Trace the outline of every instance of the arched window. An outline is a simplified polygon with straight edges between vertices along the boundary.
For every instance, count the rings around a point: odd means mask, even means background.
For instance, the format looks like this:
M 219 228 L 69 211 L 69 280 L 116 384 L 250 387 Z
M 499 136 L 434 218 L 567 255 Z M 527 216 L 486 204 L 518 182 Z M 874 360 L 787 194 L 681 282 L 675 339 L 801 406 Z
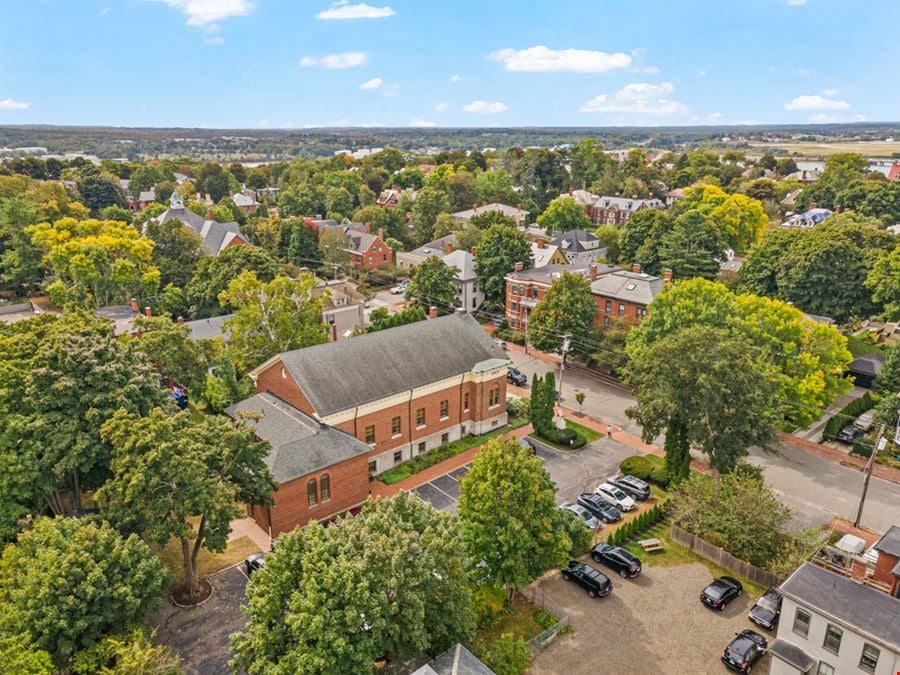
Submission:
M 320 478 L 320 491 L 321 501 L 324 502 L 328 501 L 331 497 L 330 490 L 330 478 L 329 474 L 323 474 Z
M 317 488 L 317 483 L 316 479 L 309 480 L 307 485 L 308 501 L 308 505 L 311 507 L 317 505 L 318 501 Z

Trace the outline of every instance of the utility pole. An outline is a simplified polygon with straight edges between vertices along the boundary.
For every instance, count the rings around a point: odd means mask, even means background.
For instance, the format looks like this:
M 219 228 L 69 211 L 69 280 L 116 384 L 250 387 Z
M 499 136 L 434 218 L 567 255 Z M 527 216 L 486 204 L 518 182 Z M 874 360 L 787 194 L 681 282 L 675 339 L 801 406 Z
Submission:
M 562 357 L 560 363 L 559 388 L 559 401 L 562 402 L 562 392 L 563 374 L 565 369 L 566 355 L 569 350 L 571 345 L 571 334 L 566 334 L 563 338 L 563 343 L 561 351 Z
M 856 518 L 853 525 L 858 528 L 860 524 L 868 488 L 875 461 L 876 454 L 885 449 L 888 439 L 884 437 L 885 425 L 881 424 L 879 436 L 866 465 L 863 489 Z

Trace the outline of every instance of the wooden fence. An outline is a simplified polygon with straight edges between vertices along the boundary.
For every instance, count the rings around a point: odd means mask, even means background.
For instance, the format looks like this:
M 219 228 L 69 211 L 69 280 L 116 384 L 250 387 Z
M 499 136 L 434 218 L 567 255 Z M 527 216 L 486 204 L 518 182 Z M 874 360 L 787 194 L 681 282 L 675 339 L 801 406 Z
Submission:
M 708 542 L 696 535 L 690 533 L 672 524 L 671 529 L 671 538 L 677 543 L 688 548 L 702 557 L 765 588 L 777 585 L 783 580 L 776 575 L 762 569 L 736 557 L 724 550 Z

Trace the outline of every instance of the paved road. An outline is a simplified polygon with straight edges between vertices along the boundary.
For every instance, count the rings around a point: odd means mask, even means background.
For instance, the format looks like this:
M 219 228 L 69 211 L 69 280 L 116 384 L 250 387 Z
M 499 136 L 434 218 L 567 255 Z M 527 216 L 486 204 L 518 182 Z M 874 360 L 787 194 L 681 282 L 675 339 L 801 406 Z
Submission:
M 795 525 L 820 525 L 829 522 L 833 514 L 854 520 L 862 489 L 863 477 L 861 472 L 790 446 L 782 446 L 777 454 L 769 455 L 755 449 L 751 451 L 751 460 L 764 468 L 767 481 L 793 511 Z M 634 403 L 634 397 L 629 393 L 575 372 L 566 371 L 563 381 L 563 397 L 567 405 L 575 407 L 574 395 L 577 388 L 587 393 L 583 409 L 586 414 L 612 423 L 633 434 L 640 435 L 642 429 L 627 418 L 624 411 Z M 891 525 L 900 524 L 900 486 L 878 478 L 872 477 L 862 522 L 864 527 L 881 532 L 886 531 Z M 558 376 L 558 367 L 511 350 L 508 354 L 515 366 L 531 378 L 536 373 L 542 374 L 553 368 Z

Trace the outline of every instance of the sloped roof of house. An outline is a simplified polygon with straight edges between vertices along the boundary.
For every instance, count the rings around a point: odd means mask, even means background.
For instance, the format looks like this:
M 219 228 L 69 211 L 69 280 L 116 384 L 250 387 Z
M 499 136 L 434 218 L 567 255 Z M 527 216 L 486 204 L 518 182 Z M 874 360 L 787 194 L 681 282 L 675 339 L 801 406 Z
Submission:
M 527 217 L 529 212 L 507 205 L 499 203 L 491 203 L 491 204 L 476 206 L 476 208 L 454 213 L 453 212 L 452 217 L 459 220 L 470 220 L 473 216 L 490 211 L 496 211 L 500 212 L 504 215 L 518 220 Z
M 888 553 L 886 554 L 900 558 L 900 527 L 896 526 L 892 526 L 875 544 L 873 548 L 878 551 Z
M 852 360 L 848 368 L 850 372 L 873 376 L 877 376 L 883 368 L 885 359 L 882 354 L 875 353 L 862 355 L 857 357 Z
M 594 234 L 582 229 L 576 229 L 556 235 L 550 242 L 551 245 L 561 248 L 566 252 L 582 252 L 597 251 L 599 244 L 599 240 Z
M 448 244 L 455 244 L 456 236 L 454 232 L 423 245 L 405 254 L 419 257 L 423 259 L 433 256 L 441 256 L 446 248 Z
M 278 358 L 298 384 L 319 416 L 326 416 L 427 384 L 469 372 L 481 362 L 506 356 L 474 319 L 466 314 L 452 314 L 446 316 L 280 354 L 256 369 L 257 373 Z
M 664 282 L 662 278 L 646 274 L 627 271 L 618 271 L 600 277 L 590 284 L 592 294 L 647 306 L 662 290 Z
M 178 220 L 182 222 L 195 232 L 201 238 L 204 250 L 210 255 L 218 255 L 236 237 L 245 238 L 241 232 L 239 226 L 236 222 L 219 223 L 213 220 L 208 220 L 181 205 L 176 205 L 159 215 L 156 220 L 162 224 L 171 220 Z
M 186 321 L 183 325 L 187 326 L 190 332 L 188 337 L 193 340 L 206 339 L 213 339 L 220 336 L 227 337 L 225 333 L 224 326 L 225 322 L 233 318 L 234 314 L 225 315 L 190 321 Z
M 536 243 L 532 243 L 531 247 L 531 251 L 533 263 L 533 267 L 538 268 L 543 267 L 549 264 L 554 255 L 559 249 L 559 247 L 551 244 L 546 244 L 542 247 Z
M 461 644 L 457 644 L 412 673 L 412 675 L 494 675 L 494 671 L 489 668 L 469 650 Z
M 282 484 L 368 452 L 370 447 L 349 434 L 321 423 L 272 394 L 265 391 L 226 408 L 226 414 L 254 429 L 255 436 L 270 443 L 271 449 L 265 460 L 274 478 Z M 258 420 L 246 417 L 240 413 L 259 416 Z
M 474 261 L 474 257 L 469 251 L 461 250 L 455 250 L 442 258 L 445 265 L 449 267 L 454 267 L 459 269 L 454 278 L 463 281 L 475 279 Z
M 239 192 L 232 195 L 232 200 L 236 206 L 241 207 L 250 207 L 255 205 L 256 203 L 255 199 L 245 194 Z
M 657 199 L 644 199 L 600 196 L 596 204 L 599 208 L 615 208 L 622 211 L 635 212 L 641 208 L 645 207 L 656 208 L 663 208 L 663 203 Z
M 377 237 L 370 233 L 353 230 L 347 230 L 346 235 L 348 246 L 348 250 L 354 253 L 363 253 L 369 249 L 375 241 Z

